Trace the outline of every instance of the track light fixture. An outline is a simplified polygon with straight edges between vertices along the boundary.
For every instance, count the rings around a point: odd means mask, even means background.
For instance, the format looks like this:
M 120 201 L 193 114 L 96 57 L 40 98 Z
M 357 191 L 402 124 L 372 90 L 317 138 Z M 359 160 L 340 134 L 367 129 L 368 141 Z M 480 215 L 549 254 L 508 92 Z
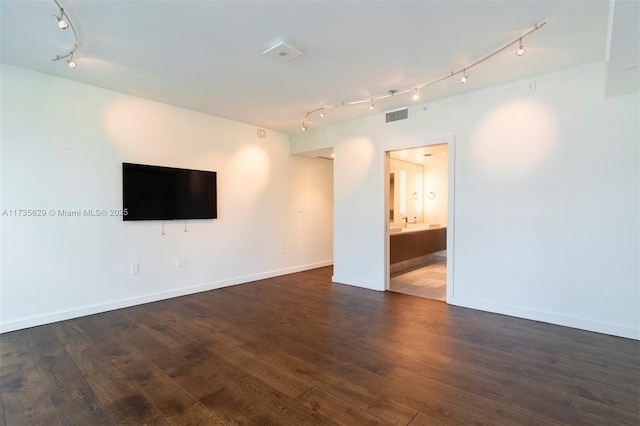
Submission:
M 57 22 L 60 29 L 65 29 L 69 27 L 71 28 L 74 36 L 74 45 L 70 52 L 62 56 L 58 55 L 51 61 L 56 61 L 68 58 L 66 62 L 68 63 L 69 68 L 73 69 L 77 67 L 77 63 L 73 60 L 73 56 L 75 52 L 79 46 L 79 42 L 77 34 L 73 25 L 69 17 L 64 10 L 57 0 L 53 0 L 59 9 L 60 16 L 53 15 Z
M 516 50 L 515 54 L 518 56 L 523 56 L 526 52 L 526 48 L 523 46 L 522 41 L 522 37 L 520 37 L 519 42 L 519 48 Z
M 53 16 L 54 18 L 57 22 L 58 28 L 63 29 L 64 29 L 68 28 L 68 24 L 64 19 L 64 12 L 62 8 L 60 9 L 61 13 L 61 16 L 57 16 L 55 15 Z
M 317 113 L 322 117 L 324 116 L 324 110 L 339 107 L 357 105 L 365 103 L 369 103 L 369 109 L 371 112 L 374 108 L 374 101 L 383 99 L 406 93 L 413 93 L 412 100 L 418 100 L 420 96 L 419 91 L 424 88 L 438 83 L 462 73 L 461 83 L 465 83 L 468 78 L 466 71 L 486 61 L 516 44 L 518 44 L 518 48 L 515 55 L 521 56 L 525 54 L 526 50 L 522 43 L 524 38 L 537 31 L 544 26 L 547 22 L 541 22 L 528 30 L 517 38 L 503 46 L 497 49 L 478 60 L 456 71 L 452 71 L 448 74 L 440 78 L 404 89 L 392 89 L 383 94 L 378 95 L 368 98 L 363 98 L 337 102 L 332 104 L 327 104 L 309 111 L 304 115 L 303 124 L 303 132 L 308 129 L 306 119 L 311 115 Z

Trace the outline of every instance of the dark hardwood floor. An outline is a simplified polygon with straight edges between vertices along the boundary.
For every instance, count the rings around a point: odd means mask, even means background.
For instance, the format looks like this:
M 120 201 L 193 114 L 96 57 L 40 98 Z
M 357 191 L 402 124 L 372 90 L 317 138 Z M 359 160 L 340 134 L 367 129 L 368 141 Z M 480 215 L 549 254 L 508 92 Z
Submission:
M 396 424 L 400 425 L 467 424 L 568 424 L 573 425 L 640 424 L 640 347 L 637 341 L 449 306 L 444 303 L 390 292 L 382 293 L 331 283 L 329 267 L 42 326 L 1 335 L 0 393 L 1 399 L 0 425 L 216 424 L 297 425 L 308 424 Z

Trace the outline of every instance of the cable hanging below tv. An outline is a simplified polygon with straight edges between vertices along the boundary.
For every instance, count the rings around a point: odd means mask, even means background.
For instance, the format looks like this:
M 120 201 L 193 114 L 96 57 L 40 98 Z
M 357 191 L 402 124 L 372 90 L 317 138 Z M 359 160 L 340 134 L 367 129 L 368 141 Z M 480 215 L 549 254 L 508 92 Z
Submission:
M 127 163 L 122 163 L 123 189 L 123 209 L 127 214 L 122 216 L 124 221 L 156 220 L 217 219 L 217 187 L 216 172 Z

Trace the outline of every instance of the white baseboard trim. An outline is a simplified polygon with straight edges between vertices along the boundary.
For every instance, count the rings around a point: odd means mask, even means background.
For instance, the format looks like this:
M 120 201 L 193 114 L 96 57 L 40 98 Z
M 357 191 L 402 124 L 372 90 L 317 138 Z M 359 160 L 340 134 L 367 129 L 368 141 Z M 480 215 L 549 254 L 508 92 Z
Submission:
M 151 294 L 77 308 L 8 322 L 0 324 L 0 333 L 4 333 L 37 326 L 110 311 L 182 296 L 260 280 L 304 271 L 332 265 L 333 259 L 309 264 L 303 265 L 225 280 Z
M 550 313 L 534 311 L 507 306 L 494 304 L 480 301 L 454 297 L 453 299 L 448 299 L 447 303 L 452 305 L 469 308 L 521 318 L 574 328 L 632 339 L 640 340 L 640 329 L 605 323 L 597 322 L 589 320 L 564 316 Z
M 332 278 L 332 282 L 342 284 L 350 285 L 367 289 L 379 291 L 384 291 L 384 287 L 382 289 L 378 283 L 369 282 L 356 279 L 348 277 L 333 275 Z

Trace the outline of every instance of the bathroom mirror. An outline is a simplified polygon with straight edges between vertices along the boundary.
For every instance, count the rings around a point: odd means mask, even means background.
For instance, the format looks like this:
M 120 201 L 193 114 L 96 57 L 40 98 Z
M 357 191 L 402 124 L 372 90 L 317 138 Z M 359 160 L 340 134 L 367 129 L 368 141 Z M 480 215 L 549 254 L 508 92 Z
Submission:
M 423 222 L 424 218 L 423 213 L 424 208 L 423 201 L 424 168 L 422 165 L 395 159 L 390 159 L 389 188 L 390 223 L 406 223 Z
M 389 161 L 387 178 L 388 184 L 388 195 L 389 221 L 393 228 L 401 227 L 406 222 L 401 218 L 405 217 L 410 225 L 415 219 L 417 223 L 440 224 L 444 226 L 447 222 L 448 169 L 449 165 L 447 144 L 436 144 L 427 146 L 390 151 L 388 155 Z

